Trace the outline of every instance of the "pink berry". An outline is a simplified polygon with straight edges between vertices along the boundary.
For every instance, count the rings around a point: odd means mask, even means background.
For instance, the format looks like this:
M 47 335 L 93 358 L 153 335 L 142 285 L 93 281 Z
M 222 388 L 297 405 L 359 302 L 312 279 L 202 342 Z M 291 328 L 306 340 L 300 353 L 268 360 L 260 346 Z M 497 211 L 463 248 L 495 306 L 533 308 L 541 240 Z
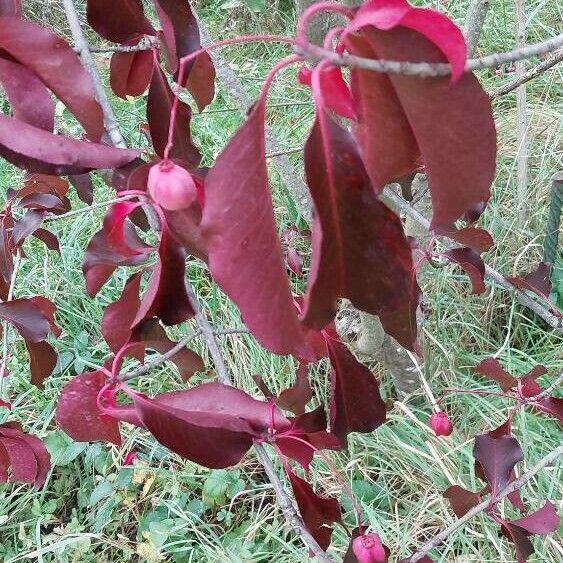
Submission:
M 498 76 L 502 76 L 503 72 L 504 71 L 500 68 L 496 68 L 495 71 L 495 75 Z
M 451 421 L 446 413 L 442 411 L 434 414 L 430 417 L 429 425 L 437 436 L 448 436 L 452 433 L 453 429 L 453 425 Z
M 379 535 L 375 533 L 371 533 L 369 534 L 361 535 L 355 538 L 352 543 L 352 549 L 359 563 L 383 563 L 386 559 L 386 554 Z
M 136 452 L 131 450 L 132 451 L 128 451 L 124 457 L 123 464 L 124 466 L 128 466 L 133 465 L 137 457 L 137 456 Z
M 303 85 L 310 86 L 311 84 L 311 71 L 308 67 L 304 66 L 299 67 L 298 76 L 298 81 Z
M 197 199 L 197 191 L 195 183 L 188 171 L 169 160 L 164 160 L 151 167 L 148 177 L 148 188 L 150 195 L 154 201 L 164 209 L 173 211 L 187 208 Z

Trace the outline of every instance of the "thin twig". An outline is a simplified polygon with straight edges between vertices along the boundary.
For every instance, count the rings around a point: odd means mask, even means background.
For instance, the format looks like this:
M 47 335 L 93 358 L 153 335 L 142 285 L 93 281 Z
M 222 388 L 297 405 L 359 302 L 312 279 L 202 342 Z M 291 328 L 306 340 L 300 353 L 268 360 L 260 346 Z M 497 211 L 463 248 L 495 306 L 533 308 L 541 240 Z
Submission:
M 525 403 L 531 403 L 536 402 L 549 396 L 560 387 L 563 383 L 563 373 L 562 373 L 545 389 L 538 394 L 530 397 L 526 399 Z
M 104 126 L 114 146 L 120 148 L 126 148 L 126 142 L 119 128 L 118 123 L 100 78 L 94 61 L 92 57 L 90 48 L 81 26 L 78 14 L 75 6 L 73 0 L 63 0 L 64 8 L 76 49 L 80 56 L 82 63 L 87 71 L 90 75 L 92 80 L 96 97 L 102 109 L 104 120 Z
M 554 314 L 541 304 L 533 299 L 524 292 L 509 282 L 504 276 L 488 265 L 485 265 L 485 276 L 512 293 L 518 302 L 531 310 L 540 317 L 548 324 L 559 331 L 563 328 L 563 318 Z M 406 214 L 423 227 L 428 230 L 430 229 L 430 221 L 421 214 L 400 196 L 391 189 L 387 187 L 384 191 L 385 196 Z M 443 237 L 447 237 L 446 233 Z
M 516 93 L 516 136 L 517 140 L 516 169 L 517 185 L 516 194 L 517 223 L 520 231 L 524 229 L 528 216 L 529 207 L 528 196 L 528 169 L 527 165 L 528 151 L 528 130 L 526 85 L 522 82 Z M 516 12 L 516 44 L 518 48 L 522 48 L 525 44 L 525 23 L 524 0 L 515 0 Z M 525 61 L 517 61 L 515 64 L 515 75 L 517 80 L 521 80 L 525 73 L 526 66 Z
M 122 381 L 126 381 L 143 376 L 155 369 L 171 358 L 180 351 L 201 334 L 201 330 L 196 330 L 196 331 L 180 340 L 175 346 L 165 353 L 147 363 L 140 366 L 130 372 L 125 374 L 119 378 Z
M 128 53 L 142 51 L 161 46 L 160 45 L 160 41 L 156 38 L 151 37 L 147 37 L 137 45 L 119 45 L 107 47 L 90 47 L 89 49 L 91 53 Z M 74 49 L 78 51 L 77 47 Z
M 212 327 L 201 307 L 193 290 L 190 284 L 186 283 L 186 287 L 189 301 L 192 308 L 195 314 L 195 320 L 201 334 L 208 348 L 216 369 L 219 381 L 225 385 L 233 386 L 232 378 L 225 362 Z
M 495 91 L 489 94 L 490 98 L 493 99 L 506 94 L 516 89 L 521 85 L 526 83 L 540 75 L 544 72 L 555 66 L 563 60 L 563 49 L 559 49 L 554 52 L 545 60 L 541 63 L 527 71 L 525 74 L 507 83 Z
M 325 60 L 337 66 L 363 69 L 381 73 L 396 74 L 424 77 L 446 76 L 452 73 L 449 63 L 415 63 L 365 58 L 347 54 L 340 55 L 330 50 L 309 44 L 305 46 L 297 45 L 294 49 L 296 53 L 313 62 Z M 511 63 L 555 51 L 563 46 L 563 33 L 545 41 L 507 52 L 493 54 L 480 58 L 467 60 L 465 71 L 469 72 L 498 66 L 507 63 Z
M 468 521 L 491 505 L 491 502 L 497 502 L 513 492 L 519 489 L 542 469 L 549 464 L 557 459 L 563 452 L 563 445 L 560 445 L 542 459 L 534 466 L 504 488 L 493 498 L 488 498 L 470 510 L 462 517 L 458 519 L 450 526 L 435 536 L 427 542 L 413 555 L 406 559 L 409 563 L 415 563 L 420 560 L 433 549 L 441 544 L 454 532 L 461 527 Z
M 308 531 L 290 499 L 274 467 L 271 459 L 262 444 L 255 443 L 254 448 L 258 458 L 263 466 L 276 494 L 278 503 L 286 519 L 293 528 L 295 532 L 316 557 L 320 561 L 324 563 L 332 563 L 332 561 L 325 551 L 320 547 L 315 539 Z
M 114 204 L 129 200 L 138 196 L 130 195 L 116 198 L 95 204 L 72 210 L 66 213 L 59 215 L 51 215 L 45 218 L 43 222 L 51 222 L 65 219 L 84 213 L 90 212 L 97 209 L 104 208 L 108 207 Z
M 490 0 L 472 0 L 469 7 L 465 27 L 465 32 L 468 56 L 472 56 L 475 52 L 490 5 Z

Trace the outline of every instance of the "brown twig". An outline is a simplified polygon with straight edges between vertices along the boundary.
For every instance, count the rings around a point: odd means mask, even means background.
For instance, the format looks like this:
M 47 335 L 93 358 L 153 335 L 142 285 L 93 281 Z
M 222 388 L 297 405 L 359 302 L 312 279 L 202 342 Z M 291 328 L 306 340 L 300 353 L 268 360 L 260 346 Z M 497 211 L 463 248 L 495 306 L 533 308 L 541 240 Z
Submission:
M 450 535 L 461 527 L 475 516 L 483 511 L 493 502 L 497 502 L 513 492 L 519 489 L 542 469 L 550 463 L 556 460 L 563 452 L 563 445 L 560 445 L 542 459 L 534 466 L 504 488 L 493 499 L 489 498 L 477 505 L 469 511 L 462 517 L 458 519 L 450 526 L 438 534 L 428 541 L 414 554 L 405 560 L 410 563 L 415 563 L 420 560 L 433 549 L 443 543 Z
M 509 93 L 543 73 L 563 61 L 563 49 L 559 49 L 552 53 L 546 60 L 529 70 L 524 74 L 507 83 L 495 91 L 489 94 L 490 98 L 494 99 L 498 97 Z
M 365 58 L 347 54 L 340 55 L 331 50 L 322 48 L 312 44 L 308 44 L 304 46 L 296 46 L 294 50 L 305 58 L 313 62 L 324 60 L 328 61 L 337 66 L 363 69 L 381 73 L 396 74 L 424 77 L 446 76 L 452 73 L 449 63 L 415 63 Z M 563 45 L 563 33 L 545 41 L 510 51 L 490 55 L 480 58 L 467 60 L 465 71 L 469 72 L 498 66 L 507 63 L 511 63 L 555 51 Z

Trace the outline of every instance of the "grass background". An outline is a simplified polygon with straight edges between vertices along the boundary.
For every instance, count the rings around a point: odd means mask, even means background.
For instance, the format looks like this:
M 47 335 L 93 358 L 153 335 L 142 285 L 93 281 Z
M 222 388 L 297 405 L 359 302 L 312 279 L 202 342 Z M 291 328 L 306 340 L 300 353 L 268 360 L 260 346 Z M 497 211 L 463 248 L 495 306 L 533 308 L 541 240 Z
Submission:
M 124 447 L 72 443 L 54 426 L 54 410 L 60 389 L 73 375 L 100 365 L 109 353 L 98 330 L 104 307 L 118 297 L 128 275 L 119 269 L 94 300 L 86 298 L 81 268 L 84 249 L 100 225 L 103 209 L 49 225 L 61 240 L 61 256 L 48 251 L 39 243 L 28 240 L 16 285 L 16 296 L 46 295 L 56 303 L 63 334 L 55 343 L 61 357 L 57 371 L 41 391 L 30 385 L 23 343 L 14 339 L 10 383 L 13 411 L 0 410 L 0 421 L 18 419 L 26 429 L 45 439 L 53 456 L 53 470 L 41 492 L 16 484 L 0 485 L 0 561 L 77 562 L 168 561 L 183 562 L 296 562 L 309 560 L 304 549 L 290 531 L 274 502 L 273 490 L 251 454 L 236 469 L 213 472 L 177 458 L 140 430 L 124 429 Z M 436 440 L 425 426 L 431 408 L 422 393 L 389 410 L 388 423 L 370 435 L 352 435 L 349 451 L 330 455 L 360 498 L 368 520 L 394 554 L 404 556 L 455 519 L 440 492 L 454 482 L 477 491 L 482 485 L 474 475 L 471 451 L 473 436 L 502 423 L 508 404 L 502 399 L 454 395 L 445 401 L 456 428 L 451 438 Z M 472 374 L 472 366 L 493 353 L 514 373 L 523 373 L 539 362 L 547 366 L 552 376 L 563 369 L 563 342 L 501 289 L 489 286 L 483 296 L 470 297 L 468 280 L 454 267 L 422 273 L 421 282 L 430 311 L 426 324 L 423 374 L 437 396 L 445 387 L 494 388 Z M 560 132 L 561 70 L 556 68 L 528 84 L 530 149 L 529 218 L 523 230 L 515 226 L 515 176 L 516 132 L 515 94 L 509 94 L 493 103 L 499 138 L 498 171 L 490 204 L 480 223 L 494 234 L 496 245 L 484 258 L 506 276 L 524 271 L 539 260 L 552 174 L 561 170 Z M 256 11 L 247 8 L 244 1 L 196 1 L 200 14 L 215 38 L 265 31 L 293 33 L 295 18 L 290 1 L 248 2 Z M 249 335 L 221 336 L 228 363 L 239 385 L 255 394 L 252 374 L 260 373 L 275 390 L 291 384 L 295 369 L 293 361 L 264 353 Z M 302 145 L 313 116 L 307 93 L 289 69 L 277 80 L 270 99 L 269 124 L 277 131 L 280 144 L 289 149 Z M 434 555 L 437 561 L 514 562 L 514 551 L 485 516 L 480 516 L 448 539 L 446 546 Z M 194 134 L 209 164 L 242 120 L 228 95 L 219 85 L 216 101 L 201 115 L 193 115 Z M 251 95 L 255 96 L 268 69 L 287 50 L 277 45 L 258 44 L 226 48 L 223 53 Z M 522 411 L 515 418 L 515 430 L 526 456 L 518 471 L 531 466 L 561 441 L 556 422 Z M 234 327 L 241 322 L 235 309 L 209 280 L 204 265 L 192 260 L 187 273 L 214 324 Z M 511 0 L 493 0 L 478 52 L 483 54 L 511 49 L 514 44 L 514 8 Z M 525 4 L 528 17 L 527 42 L 535 42 L 556 34 L 562 17 L 555 1 L 531 0 Z M 561 502 L 561 482 L 558 467 L 541 471 L 521 492 L 528 508 L 537 509 L 548 498 Z M 144 122 L 144 98 L 126 101 L 111 99 L 130 146 L 147 145 L 137 125 Z M 27 16 L 69 36 L 60 1 L 23 2 Z M 138 383 L 149 394 L 182 386 L 174 367 L 168 366 Z M 273 174 L 274 200 L 280 227 L 299 221 L 291 201 Z M 533 539 L 536 551 L 529 561 L 556 562 L 563 558 L 563 550 L 555 537 Z M 321 491 L 340 497 L 341 490 L 321 460 L 314 463 L 310 478 Z M 21 172 L 0 160 L 1 197 L 21 181 Z M 462 25 L 468 1 L 423 2 L 443 10 Z M 478 74 L 485 88 L 493 91 L 514 76 L 509 73 L 498 76 L 491 69 Z M 337 526 L 330 554 L 338 561 L 347 547 L 347 533 Z M 81 131 L 63 106 L 57 107 L 59 125 L 71 135 Z M 320 398 L 326 393 L 326 365 L 314 368 L 313 382 Z M 394 398 L 392 382 L 381 366 L 374 364 L 385 398 Z M 97 179 L 95 201 L 110 200 L 113 193 Z M 139 453 L 135 467 L 122 467 L 123 454 L 132 448 Z M 344 495 L 345 523 L 353 527 L 352 507 Z M 101 72 L 106 80 L 109 57 L 98 57 Z M 504 514 L 513 515 L 511 506 L 503 504 Z M 290 157 L 299 166 L 299 152 Z M 171 332 L 178 337 L 185 326 Z M 296 290 L 303 282 L 294 279 Z

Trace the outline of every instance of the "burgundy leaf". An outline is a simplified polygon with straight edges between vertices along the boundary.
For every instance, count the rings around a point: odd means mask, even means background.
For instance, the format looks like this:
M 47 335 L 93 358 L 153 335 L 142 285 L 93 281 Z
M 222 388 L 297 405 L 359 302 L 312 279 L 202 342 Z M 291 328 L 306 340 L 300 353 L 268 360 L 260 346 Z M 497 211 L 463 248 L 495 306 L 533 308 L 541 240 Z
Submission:
M 303 272 L 303 258 L 298 251 L 291 247 L 288 247 L 287 250 L 287 257 L 286 255 L 287 264 L 289 267 L 296 275 L 301 276 Z
M 523 460 L 523 452 L 517 440 L 509 436 L 503 436 L 494 438 L 487 434 L 475 436 L 475 443 L 473 453 L 475 459 L 481 466 L 487 481 L 490 486 L 493 497 L 509 483 L 514 466 L 519 462 Z
M 253 108 L 247 120 L 229 141 L 205 179 L 205 202 L 201 226 L 208 243 L 210 270 L 215 281 L 240 309 L 246 325 L 262 346 L 275 354 L 292 354 L 303 359 L 309 359 L 311 354 L 298 319 L 289 287 L 278 238 L 269 186 L 265 153 L 264 121 L 265 117 L 265 99 L 261 98 Z
M 165 51 L 167 56 L 168 66 L 171 73 L 175 74 L 178 69 L 179 59 L 188 54 L 192 53 L 200 48 L 200 36 L 197 21 L 190 7 L 190 3 L 184 0 L 153 0 L 163 31 L 165 46 Z M 185 70 L 189 70 L 193 63 Z M 183 75 L 187 77 L 188 73 Z
M 412 171 L 416 162 L 415 145 L 419 149 L 428 177 L 433 206 L 432 228 L 446 227 L 489 198 L 491 184 L 495 174 L 496 136 L 489 98 L 473 75 L 466 73 L 453 83 L 447 77 L 425 78 L 411 76 L 378 74 L 376 78 L 364 76 L 368 71 L 353 70 L 352 81 L 354 96 L 370 96 L 360 104 L 365 108 L 372 105 L 372 109 L 366 114 L 357 109 L 364 138 L 359 137 L 367 167 L 376 189 Z M 391 60 L 422 62 L 443 62 L 444 56 L 433 44 L 417 32 L 400 27 L 385 32 L 368 27 L 362 29 L 363 42 L 350 35 L 346 39 L 348 48 L 352 54 Z M 373 136 L 378 136 L 391 145 L 375 151 L 381 144 Z M 374 83 L 378 84 L 376 89 L 366 89 Z M 448 146 L 446 159 L 443 146 Z M 391 160 L 385 159 L 391 152 Z
M 153 71 L 153 53 L 150 49 L 141 51 L 121 53 L 117 52 L 112 55 L 110 66 L 110 84 L 113 91 L 118 97 L 125 99 L 129 96 L 137 97 L 143 94 L 150 83 Z
M 32 173 L 26 173 L 24 177 L 24 187 L 17 191 L 17 196 L 22 198 L 28 195 L 41 193 L 57 195 L 62 200 L 68 192 L 68 182 L 61 177 L 46 174 Z
M 161 231 L 161 239 L 158 252 L 160 257 L 154 267 L 149 283 L 132 326 L 136 326 L 148 317 L 157 317 L 167 326 L 178 324 L 191 318 L 194 314 L 186 289 L 185 270 L 186 253 L 166 228 Z
M 468 275 L 470 279 L 472 287 L 472 295 L 478 295 L 485 291 L 484 279 L 485 271 L 485 265 L 479 254 L 470 248 L 455 248 L 445 251 L 442 255 L 450 261 L 460 266 Z
M 370 0 L 362 5 L 348 25 L 346 31 L 348 33 L 366 26 L 372 26 L 381 30 L 389 30 L 399 26 L 411 29 L 423 35 L 441 51 L 452 67 L 452 79 L 458 79 L 463 73 L 467 55 L 467 50 L 463 33 L 447 16 L 435 10 L 415 7 L 410 5 L 406 0 Z
M 9 230 L 11 219 L 5 216 L 0 216 L 0 278 L 2 279 L 5 286 L 9 287 L 13 272 L 14 267 Z M 2 295 L 1 298 L 4 302 L 7 298 L 7 289 L 6 291 L 6 295 Z
M 549 397 L 541 399 L 533 404 L 533 408 L 540 411 L 550 415 L 556 418 L 559 422 L 563 424 L 563 398 Z
M 48 342 L 44 341 L 33 343 L 26 340 L 26 346 L 29 354 L 30 372 L 30 383 L 41 388 L 45 379 L 52 374 L 57 364 L 58 357 L 56 352 Z
M 308 530 L 323 550 L 327 550 L 331 540 L 332 530 L 328 525 L 332 523 L 341 522 L 341 513 L 340 506 L 336 498 L 332 498 L 322 497 L 316 494 L 309 483 L 299 477 L 286 465 L 285 469 L 290 481 L 297 504 L 305 525 Z
M 143 10 L 142 0 L 87 0 L 87 22 L 103 38 L 116 43 L 125 43 L 137 39 L 143 34 L 154 35 L 156 32 L 144 15 Z
M 200 225 L 202 216 L 202 208 L 196 201 L 192 206 L 186 209 L 175 211 L 165 211 L 166 220 L 171 231 L 175 238 L 186 250 L 190 254 L 207 262 L 208 256 L 207 242 L 203 237 Z
M 560 519 L 552 502 L 546 501 L 545 505 L 536 511 L 521 518 L 510 522 L 510 524 L 518 526 L 530 534 L 545 535 L 552 533 L 559 527 Z
M 13 164 L 21 168 L 34 172 L 59 175 L 68 174 L 79 174 L 95 169 L 117 168 L 133 160 L 140 152 L 136 150 L 121 149 L 53 134 L 13 118 L 0 114 L 0 155 Z
M 281 392 L 276 402 L 282 409 L 289 410 L 298 415 L 304 414 L 306 405 L 313 398 L 313 393 L 309 381 L 307 364 L 302 364 L 296 371 L 296 381 L 293 386 Z
M 211 59 L 208 53 L 204 52 L 197 56 L 188 76 L 186 83 L 186 87 L 196 102 L 199 112 L 202 112 L 213 101 L 215 94 L 215 68 Z
M 129 245 L 131 241 L 127 239 L 127 231 L 125 228 L 126 221 L 130 214 L 136 209 L 140 207 L 143 203 L 136 201 L 123 201 L 114 204 L 109 208 L 104 218 L 103 224 L 103 228 L 106 234 L 106 239 L 111 250 L 124 256 L 132 256 L 144 254 L 146 251 L 146 243 L 139 244 L 137 247 Z
M 35 482 L 38 472 L 37 460 L 32 449 L 25 441 L 7 436 L 5 436 L 2 427 L 0 427 L 0 443 L 7 455 L 11 469 L 11 475 L 10 480 L 30 484 Z
M 358 361 L 343 343 L 331 336 L 327 341 L 331 367 L 331 386 L 330 409 L 331 431 L 341 440 L 342 444 L 346 444 L 347 435 L 351 432 L 371 432 L 385 422 L 386 414 L 386 406 L 380 395 L 378 382 L 372 372 Z
M 162 354 L 166 353 L 178 344 L 168 337 L 163 327 L 159 324 L 157 319 L 148 319 L 143 324 L 136 328 L 132 336 L 132 342 L 138 342 L 143 348 L 146 347 L 152 349 Z M 191 376 L 197 372 L 205 370 L 205 365 L 201 357 L 196 353 L 188 348 L 184 347 L 169 359 L 177 366 L 183 381 L 187 382 Z
M 505 522 L 501 527 L 502 534 L 513 543 L 514 543 L 516 548 L 517 562 L 520 563 L 525 563 L 530 555 L 534 553 L 534 548 L 525 531 L 520 527 L 509 522 Z
M 30 299 L 26 298 L 22 298 L 0 303 L 0 318 L 12 324 L 23 337 L 33 343 L 45 340 L 50 329 L 49 321 L 42 312 L 40 308 Z
M 364 168 L 356 145 L 351 135 L 320 110 L 305 147 L 305 169 L 316 212 L 313 228 L 313 253 L 303 316 L 303 322 L 312 328 L 321 329 L 335 317 L 337 298 L 346 297 L 359 309 L 379 316 L 386 332 L 407 348 L 414 349 L 416 337 L 416 312 L 419 296 L 419 290 L 414 273 L 410 246 L 404 234 L 400 219 L 376 197 Z
M 454 240 L 478 253 L 486 252 L 494 246 L 494 242 L 490 233 L 485 229 L 474 227 L 466 227 L 461 229 L 453 231 L 448 231 L 444 233 L 447 237 Z
M 62 330 L 56 323 L 54 315 L 55 315 L 57 309 L 55 304 L 47 298 L 42 296 L 36 296 L 29 299 L 37 306 L 43 315 L 49 322 L 49 327 L 52 333 L 57 337 L 58 337 L 62 334 Z
M 50 456 L 43 442 L 37 436 L 23 432 L 19 423 L 4 423 L 0 428 L 0 445 L 2 441 L 2 437 L 16 441 L 30 449 L 34 458 L 35 464 L 29 455 L 29 450 L 25 450 L 24 459 L 17 460 L 17 465 L 27 465 L 18 469 L 27 472 L 28 470 L 35 469 L 35 476 L 33 480 L 36 488 L 42 488 L 51 467 Z M 12 470 L 13 472 L 12 477 L 15 481 L 13 466 Z M 24 449 L 19 450 L 23 453 Z
M 33 236 L 42 241 L 49 250 L 55 251 L 60 254 L 60 248 L 59 241 L 56 235 L 49 231 L 48 230 L 40 228 L 34 231 Z
M 99 392 L 106 383 L 106 375 L 101 371 L 94 371 L 81 374 L 74 377 L 64 386 L 58 399 L 55 416 L 58 426 L 73 439 L 79 441 L 91 441 L 98 440 L 111 442 L 119 446 L 121 441 L 117 420 L 103 413 L 98 409 L 97 400 Z
M 21 0 L 0 0 L 0 16 L 16 16 L 21 17 Z
M 65 105 L 75 116 L 82 125 L 92 142 L 100 140 L 103 129 L 102 111 L 95 97 L 92 81 L 88 73 L 82 65 L 78 56 L 69 44 L 60 37 L 47 29 L 36 24 L 14 17 L 0 17 L 0 48 L 4 49 L 20 63 L 36 74 L 41 80 Z M 110 169 L 115 166 L 105 166 Z M 44 144 L 47 137 L 43 137 Z
M 133 256 L 125 256 L 112 250 L 109 245 L 104 231 L 100 230 L 91 239 L 86 250 L 82 268 L 86 283 L 87 292 L 90 297 L 94 297 L 109 278 L 118 266 L 129 265 L 138 265 L 144 262 L 152 247 L 147 246 L 145 254 Z M 133 226 L 129 224 L 125 224 L 125 237 L 128 241 L 128 245 L 134 247 L 139 247 L 143 241 L 138 237 Z
M 324 102 L 325 107 L 336 113 L 336 114 L 349 119 L 355 120 L 356 116 L 353 99 L 348 85 L 343 77 L 341 67 L 324 67 L 319 73 L 319 85 Z
M 517 385 L 517 379 L 507 372 L 504 369 L 497 359 L 490 357 L 481 361 L 474 369 L 475 373 L 483 375 L 497 382 L 500 386 L 502 390 L 506 392 Z
M 34 210 L 29 210 L 14 226 L 12 233 L 12 241 L 14 245 L 20 244 L 24 239 L 33 234 L 39 229 L 43 222 L 46 215 L 46 211 Z
M 0 82 L 12 109 L 12 113 L 15 118 L 34 126 L 52 132 L 54 128 L 54 105 L 48 90 L 35 73 L 19 63 L 0 57 Z
M 69 180 L 76 190 L 77 194 L 81 201 L 89 205 L 93 204 L 93 187 L 91 178 L 89 173 L 84 174 L 70 175 Z
M 148 93 L 147 104 L 147 118 L 151 138 L 156 153 L 162 157 L 167 143 L 170 118 L 170 113 L 174 99 L 174 95 L 160 66 L 155 65 L 153 71 Z M 180 100 L 178 105 L 174 129 L 173 146 L 169 157 L 182 159 L 188 162 L 192 167 L 196 167 L 201 159 L 201 155 L 191 139 L 190 126 L 192 112 L 190 106 Z
M 458 518 L 460 518 L 480 503 L 481 499 L 479 494 L 470 491 L 458 485 L 451 486 L 443 492 L 443 496 L 448 500 L 453 511 Z
M 541 262 L 537 268 L 522 277 L 507 277 L 506 279 L 516 287 L 523 290 L 528 290 L 533 292 L 545 299 L 548 300 L 552 288 L 550 276 L 551 276 L 552 264 Z
M 127 282 L 119 299 L 107 306 L 104 311 L 101 326 L 101 331 L 103 336 L 111 351 L 115 353 L 125 345 L 130 339 L 132 332 L 131 326 L 137 314 L 140 304 L 139 292 L 143 271 L 139 271 L 131 276 Z M 142 359 L 142 353 L 139 358 Z
M 53 211 L 64 211 L 65 208 L 63 200 L 58 196 L 50 193 L 37 193 L 24 196 L 17 205 L 22 208 Z

